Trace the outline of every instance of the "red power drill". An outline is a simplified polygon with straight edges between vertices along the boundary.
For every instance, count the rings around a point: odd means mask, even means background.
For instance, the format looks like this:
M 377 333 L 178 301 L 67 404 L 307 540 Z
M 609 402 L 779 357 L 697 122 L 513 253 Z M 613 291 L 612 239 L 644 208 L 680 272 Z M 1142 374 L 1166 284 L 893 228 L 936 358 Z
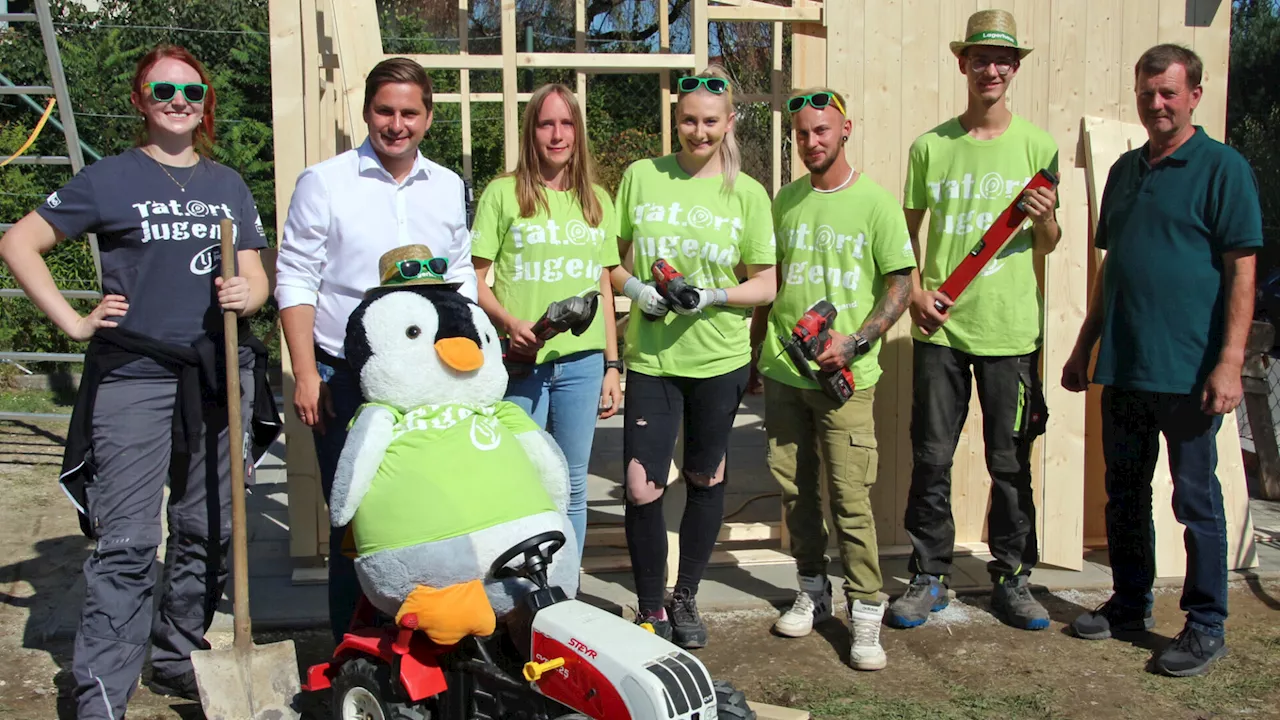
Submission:
M 841 405 L 853 395 L 855 384 L 851 371 L 845 366 L 834 372 L 811 368 L 810 364 L 826 350 L 831 343 L 829 331 L 838 313 L 835 308 L 828 300 L 820 300 L 802 315 L 793 329 L 790 342 L 784 340 L 783 348 L 801 374 L 815 382 L 826 395 Z
M 531 331 L 543 342 L 567 330 L 578 336 L 582 335 L 591 325 L 599 305 L 599 291 L 593 290 L 581 296 L 574 296 L 552 303 L 547 310 L 533 325 Z M 504 359 L 509 375 L 516 376 L 527 374 L 536 362 L 536 356 L 518 355 L 510 351 L 510 338 L 503 338 L 501 344 Z
M 697 307 L 699 300 L 698 288 L 689 284 L 681 273 L 663 259 L 659 258 L 653 262 L 651 268 L 652 276 L 659 294 L 670 304 L 688 310 Z M 645 318 L 656 321 L 656 317 L 646 314 Z

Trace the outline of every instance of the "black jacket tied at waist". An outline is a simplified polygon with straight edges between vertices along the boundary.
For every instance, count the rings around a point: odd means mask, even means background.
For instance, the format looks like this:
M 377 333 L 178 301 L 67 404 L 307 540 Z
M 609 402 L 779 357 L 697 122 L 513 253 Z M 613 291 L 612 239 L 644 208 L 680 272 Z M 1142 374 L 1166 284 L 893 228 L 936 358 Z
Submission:
M 79 512 L 82 531 L 90 538 L 96 537 L 88 516 L 87 487 L 97 474 L 92 455 L 93 417 L 98 385 L 113 371 L 139 359 L 150 358 L 178 379 L 172 425 L 172 453 L 179 461 L 170 464 L 185 473 L 187 465 L 182 459 L 198 446 L 204 418 L 203 406 L 207 403 L 226 406 L 222 335 L 205 335 L 187 347 L 161 342 L 142 334 L 120 328 L 99 328 L 86 351 L 84 369 L 71 418 L 59 481 Z M 255 462 L 264 454 L 282 430 L 274 396 L 267 382 L 267 349 L 260 339 L 248 332 L 247 323 L 242 323 L 239 335 L 240 345 L 254 352 L 254 397 L 250 445 Z M 221 432 L 222 428 L 208 428 L 208 432 Z

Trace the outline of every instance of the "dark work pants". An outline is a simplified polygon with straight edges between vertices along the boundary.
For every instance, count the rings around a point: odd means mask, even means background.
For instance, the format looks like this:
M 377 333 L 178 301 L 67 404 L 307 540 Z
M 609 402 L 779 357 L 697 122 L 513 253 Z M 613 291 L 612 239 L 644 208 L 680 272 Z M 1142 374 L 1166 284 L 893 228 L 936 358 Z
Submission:
M 204 426 L 221 428 L 220 433 L 202 432 L 200 443 L 187 459 L 172 457 L 172 421 L 177 390 L 176 378 L 108 379 L 99 386 L 94 407 L 91 453 L 97 471 L 87 489 L 88 516 L 98 541 L 84 565 L 86 592 L 75 641 L 72 671 L 80 720 L 121 719 L 143 669 L 149 639 L 151 644 L 151 666 L 157 676 L 177 676 L 191 670 L 190 652 L 210 648 L 204 637 L 212 622 L 227 579 L 230 532 L 230 462 L 225 409 L 205 406 Z M 162 600 L 156 601 L 157 550 L 162 539 L 161 515 L 166 483 L 171 487 L 168 508 L 169 535 L 165 555 L 166 582 Z M 242 417 L 251 417 L 254 384 L 251 370 L 241 369 Z
M 911 430 L 914 464 L 904 524 L 913 545 L 909 571 L 940 576 L 945 581 L 952 571 L 955 529 L 951 506 L 951 465 L 966 417 L 974 378 L 982 408 L 985 460 L 992 479 L 991 502 L 988 517 L 988 542 L 993 558 L 986 568 L 994 581 L 1001 576 L 1028 575 L 1039 559 L 1031 481 L 1030 455 L 1034 438 L 1042 432 L 1046 415 L 1038 372 L 1038 351 L 1022 356 L 994 357 L 974 356 L 947 347 L 916 341 L 914 347 L 913 379 L 914 385 Z
M 1216 437 L 1223 417 L 1207 415 L 1201 410 L 1199 394 L 1186 395 L 1126 390 L 1104 386 L 1102 398 L 1103 436 L 1108 502 L 1105 515 L 1115 597 L 1120 604 L 1136 608 L 1152 606 L 1155 571 L 1154 524 L 1152 510 L 1152 480 L 1159 451 L 1159 435 L 1167 440 L 1175 517 L 1183 526 L 1187 563 L 1181 607 L 1187 614 L 1188 624 L 1205 634 L 1222 636 L 1227 612 L 1226 520 L 1220 483 L 1216 475 Z
M 313 431 L 324 499 L 329 502 L 336 469 L 347 435 L 347 428 L 363 400 L 357 375 L 343 362 L 337 361 L 316 347 L 317 363 L 333 370 L 333 375 L 327 383 L 336 417 L 325 417 L 325 433 Z M 353 559 L 343 553 L 343 544 L 348 526 L 336 527 L 330 526 L 328 569 L 328 597 L 331 628 L 335 642 L 340 642 L 343 635 L 350 627 L 361 593 Z

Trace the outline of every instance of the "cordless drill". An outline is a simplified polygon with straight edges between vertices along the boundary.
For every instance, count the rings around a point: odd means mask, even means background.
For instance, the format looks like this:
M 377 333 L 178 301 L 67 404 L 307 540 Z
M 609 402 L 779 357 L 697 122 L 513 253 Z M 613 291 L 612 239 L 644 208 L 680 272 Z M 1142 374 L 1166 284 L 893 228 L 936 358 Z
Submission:
M 696 308 L 700 299 L 698 289 L 687 282 L 682 274 L 666 261 L 660 258 L 655 260 L 651 267 L 652 276 L 659 294 L 670 304 L 688 310 Z M 645 317 L 651 320 L 656 320 L 656 316 L 646 314 Z
M 784 341 L 784 350 L 802 375 L 814 381 L 825 394 L 841 405 L 852 396 L 855 386 L 851 371 L 845 366 L 834 372 L 811 368 L 810 362 L 815 361 L 831 343 L 829 330 L 838 315 L 835 308 L 828 300 L 820 300 L 804 313 L 793 328 L 790 342 Z
M 531 329 L 533 333 L 539 340 L 544 342 L 565 331 L 571 331 L 576 336 L 582 335 L 591 325 L 599 305 L 599 291 L 592 290 L 584 295 L 571 297 L 552 303 Z M 503 358 L 509 374 L 515 376 L 527 374 L 536 362 L 536 356 L 522 355 L 511 352 L 509 338 L 504 338 L 502 342 Z

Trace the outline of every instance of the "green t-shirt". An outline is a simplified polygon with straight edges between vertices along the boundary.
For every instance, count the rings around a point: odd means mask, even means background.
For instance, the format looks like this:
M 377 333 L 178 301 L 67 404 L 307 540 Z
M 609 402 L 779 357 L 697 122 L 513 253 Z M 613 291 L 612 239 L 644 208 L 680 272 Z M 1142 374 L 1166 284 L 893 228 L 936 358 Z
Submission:
M 815 302 L 826 299 L 838 310 L 833 330 L 846 335 L 857 332 L 883 295 L 883 275 L 916 265 L 902 209 L 893 195 L 864 175 L 848 187 L 830 194 L 813 191 L 808 174 L 781 189 L 773 204 L 779 260 L 780 287 L 769 316 L 769 329 L 762 345 L 759 367 L 764 376 L 794 387 L 817 390 L 817 385 L 802 375 L 782 349 L 797 321 Z M 850 366 L 857 388 L 874 386 L 882 372 L 878 359 L 881 342 L 877 342 Z
M 1015 115 L 1007 129 L 996 139 L 982 141 L 969 136 L 955 117 L 917 138 L 911 146 L 904 195 L 904 208 L 929 211 L 927 243 L 923 260 L 922 285 L 927 290 L 937 290 L 1036 173 L 1043 168 L 1057 173 L 1058 149 L 1051 135 Z M 1035 275 L 1030 220 L 973 280 L 950 311 L 950 320 L 928 337 L 913 325 L 913 338 L 950 347 L 978 356 L 1009 356 L 1030 353 L 1041 345 L 1043 301 Z
M 359 555 L 461 536 L 512 520 L 556 509 L 516 435 L 539 428 L 519 406 L 505 400 L 488 407 L 458 404 L 429 405 L 401 414 L 393 408 L 378 405 L 391 411 L 396 419 L 392 440 L 353 519 L 353 534 Z
M 549 215 L 539 206 L 532 217 L 522 219 L 517 199 L 515 177 L 503 176 L 490 182 L 479 200 L 472 230 L 472 256 L 494 261 L 494 293 L 505 309 L 515 317 L 532 322 L 538 320 L 552 303 L 599 287 L 602 269 L 618 265 L 616 216 L 613 203 L 604 188 L 594 187 L 604 214 L 597 228 L 588 224 L 573 192 L 544 189 L 550 211 Z M 536 358 L 541 363 L 582 351 L 603 349 L 606 344 L 604 313 L 598 312 L 591 325 L 580 337 L 566 331 L 546 342 Z
M 652 281 L 651 264 L 662 257 L 693 285 L 703 288 L 729 288 L 738 285 L 737 265 L 774 265 L 776 261 L 769 197 L 760 183 L 740 171 L 730 194 L 723 193 L 723 177 L 693 178 L 680 167 L 674 154 L 635 162 L 623 174 L 617 197 L 620 239 L 632 243 L 635 276 L 642 281 Z M 749 332 L 744 308 L 712 306 L 691 317 L 671 312 L 656 320 L 648 320 L 634 304 L 626 331 L 626 360 L 629 368 L 654 376 L 713 377 L 742 367 L 750 363 Z

